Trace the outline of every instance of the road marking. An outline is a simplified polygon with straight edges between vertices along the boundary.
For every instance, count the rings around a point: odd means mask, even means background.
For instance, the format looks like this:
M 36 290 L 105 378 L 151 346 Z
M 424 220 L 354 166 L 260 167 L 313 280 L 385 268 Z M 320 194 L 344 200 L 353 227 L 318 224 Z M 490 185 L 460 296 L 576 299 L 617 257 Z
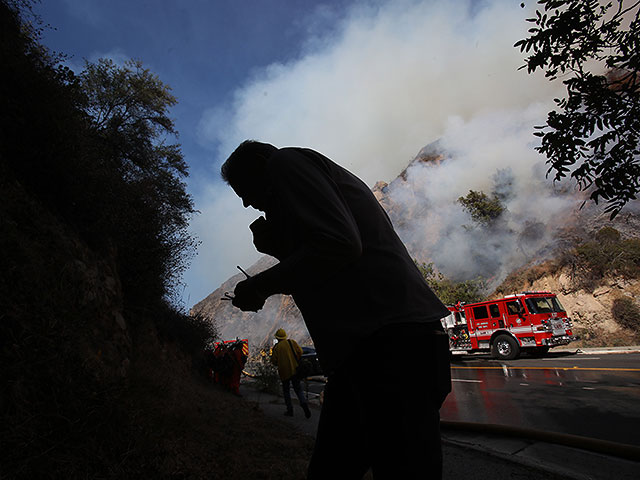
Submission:
M 470 367 L 460 366 L 451 366 L 451 369 L 474 370 L 505 370 L 505 368 L 512 370 L 561 370 L 565 371 L 570 370 L 595 371 L 608 371 L 631 372 L 640 372 L 640 368 L 607 368 L 587 367 L 571 366 L 573 367 L 559 366 L 538 367 L 534 366 L 509 367 L 505 366 L 479 366 L 475 367 L 469 366 Z
M 457 382 L 476 383 L 483 383 L 483 381 L 481 380 L 463 379 L 459 379 L 453 378 L 450 380 L 453 382 Z
M 595 388 L 591 387 L 582 387 L 582 389 L 587 390 L 595 390 Z
M 571 361 L 580 360 L 578 361 L 587 360 L 600 360 L 600 357 L 583 357 L 585 358 L 579 357 L 581 358 L 543 358 L 539 360 L 548 361 Z
M 527 383 L 520 383 L 521 386 L 529 386 L 529 384 Z

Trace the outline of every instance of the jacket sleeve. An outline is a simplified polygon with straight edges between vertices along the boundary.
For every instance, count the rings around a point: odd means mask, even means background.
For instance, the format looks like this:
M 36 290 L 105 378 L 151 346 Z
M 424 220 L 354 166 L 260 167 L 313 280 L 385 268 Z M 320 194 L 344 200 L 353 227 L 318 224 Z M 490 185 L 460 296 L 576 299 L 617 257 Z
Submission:
M 296 149 L 284 149 L 271 156 L 268 180 L 273 187 L 274 197 L 277 204 L 273 210 L 284 217 L 282 221 L 287 223 L 290 234 L 296 236 L 295 249 L 277 264 L 255 276 L 259 291 L 267 295 L 278 293 L 293 294 L 297 288 L 308 288 L 315 284 L 324 282 L 361 256 L 362 246 L 359 230 L 356 222 L 337 185 L 331 177 L 327 166 L 310 158 Z

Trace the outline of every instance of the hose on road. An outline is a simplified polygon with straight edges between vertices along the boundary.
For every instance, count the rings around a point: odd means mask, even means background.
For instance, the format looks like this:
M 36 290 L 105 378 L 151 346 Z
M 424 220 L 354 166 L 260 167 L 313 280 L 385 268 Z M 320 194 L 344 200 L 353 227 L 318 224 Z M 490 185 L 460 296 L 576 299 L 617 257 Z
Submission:
M 441 421 L 441 429 L 446 430 L 481 433 L 520 438 L 524 438 L 571 447 L 626 459 L 640 462 L 640 447 L 626 444 L 569 434 L 557 433 L 497 424 L 485 424 L 470 422 Z

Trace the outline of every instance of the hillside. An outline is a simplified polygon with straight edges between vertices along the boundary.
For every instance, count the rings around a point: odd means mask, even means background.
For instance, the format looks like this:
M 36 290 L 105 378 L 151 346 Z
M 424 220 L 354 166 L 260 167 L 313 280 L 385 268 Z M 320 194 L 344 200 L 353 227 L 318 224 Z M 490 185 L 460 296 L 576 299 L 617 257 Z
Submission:
M 268 419 L 252 405 L 215 388 L 208 381 L 202 361 L 202 348 L 213 333 L 209 325 L 178 310 L 169 300 L 176 277 L 192 246 L 184 221 L 194 208 L 181 180 L 187 171 L 174 147 L 154 140 L 161 127 L 147 124 L 149 117 L 139 118 L 134 126 L 112 119 L 107 128 L 92 119 L 87 106 L 94 84 L 58 67 L 37 39 L 37 24 L 23 21 L 15 5 L 28 9 L 29 2 L 0 2 L 0 61 L 5 68 L 0 84 L 0 353 L 2 393 L 0 397 L 0 479 L 263 478 L 304 477 L 312 441 Z M 137 65 L 135 71 L 104 62 L 94 65 L 107 79 L 116 74 L 145 89 L 140 101 L 154 98 L 155 118 L 170 128 L 165 107 L 173 101 L 150 72 Z M 144 111 L 145 105 L 136 105 L 135 112 Z
M 240 399 L 214 387 L 207 380 L 203 366 L 166 332 L 158 331 L 157 319 L 124 310 L 119 278 L 110 259 L 93 253 L 76 235 L 15 184 L 1 183 L 0 220 L 6 228 L 0 240 L 2 252 L 1 303 L 3 318 L 2 336 L 3 434 L 0 443 L 2 478 L 177 478 L 211 478 L 213 472 L 221 478 L 283 478 L 293 472 L 295 477 L 303 478 L 313 441 L 294 433 Z M 169 312 L 156 311 L 152 314 L 170 316 Z

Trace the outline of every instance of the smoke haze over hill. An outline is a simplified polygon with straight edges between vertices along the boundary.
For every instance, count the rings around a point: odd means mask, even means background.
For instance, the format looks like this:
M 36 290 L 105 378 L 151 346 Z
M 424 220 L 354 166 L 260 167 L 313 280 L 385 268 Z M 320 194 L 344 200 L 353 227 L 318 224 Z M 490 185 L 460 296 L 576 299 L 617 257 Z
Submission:
M 545 178 L 545 167 L 541 159 L 533 149 L 529 138 L 532 119 L 541 114 L 539 105 L 516 114 L 512 112 L 493 112 L 477 116 L 467 123 L 456 117 L 451 119 L 445 134 L 435 147 L 443 159 L 436 164 L 414 161 L 402 177 L 390 184 L 385 190 L 394 209 L 405 208 L 405 213 L 390 212 L 400 235 L 414 256 L 423 261 L 431 261 L 446 275 L 458 280 L 466 280 L 479 276 L 489 279 L 490 284 L 501 281 L 508 272 L 530 261 L 541 249 L 553 243 L 559 229 L 564 227 L 580 205 L 580 201 L 574 190 L 561 188 Z M 456 200 L 470 190 L 482 191 L 489 195 L 498 195 L 506 210 L 496 222 L 484 227 L 478 226 Z

